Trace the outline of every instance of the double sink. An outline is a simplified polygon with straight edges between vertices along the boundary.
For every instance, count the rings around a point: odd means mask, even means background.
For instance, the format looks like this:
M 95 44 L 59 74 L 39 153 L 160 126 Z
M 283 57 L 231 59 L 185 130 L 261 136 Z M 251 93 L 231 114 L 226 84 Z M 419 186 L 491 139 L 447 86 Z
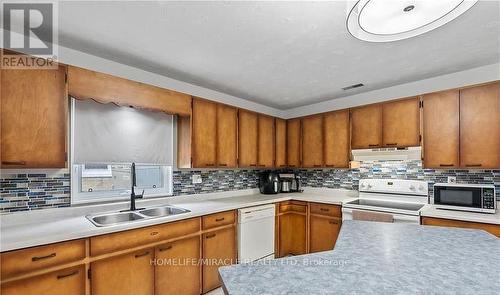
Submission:
M 186 213 L 191 211 L 189 210 L 173 206 L 164 206 L 160 207 L 145 208 L 135 211 L 116 212 L 91 215 L 87 215 L 86 218 L 96 226 L 100 227 L 109 226 L 130 222 L 147 219 L 157 218 L 176 215 Z

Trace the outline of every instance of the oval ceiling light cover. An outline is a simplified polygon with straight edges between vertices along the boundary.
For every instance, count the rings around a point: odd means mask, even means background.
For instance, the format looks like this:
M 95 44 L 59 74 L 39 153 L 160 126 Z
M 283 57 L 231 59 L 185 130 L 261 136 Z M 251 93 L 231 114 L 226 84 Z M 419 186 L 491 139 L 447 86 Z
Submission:
M 441 26 L 456 18 L 472 7 L 479 0 L 361 0 L 357 1 L 351 1 L 352 8 L 348 10 L 347 23 L 347 28 L 350 34 L 361 40 L 373 42 L 390 42 L 410 38 L 425 33 Z

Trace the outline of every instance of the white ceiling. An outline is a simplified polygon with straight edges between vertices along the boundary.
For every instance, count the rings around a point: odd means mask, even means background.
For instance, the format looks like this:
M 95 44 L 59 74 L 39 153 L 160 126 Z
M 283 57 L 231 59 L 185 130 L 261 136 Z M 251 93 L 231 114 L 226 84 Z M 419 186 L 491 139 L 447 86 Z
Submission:
M 281 109 L 296 107 L 472 68 L 500 61 L 500 5 L 498 1 L 481 1 L 459 18 L 436 30 L 414 38 L 385 44 L 363 42 L 352 37 L 345 28 L 346 1 L 324 2 L 171 2 L 158 1 L 146 2 L 115 1 L 111 2 L 88 1 L 59 3 L 59 41 L 61 45 L 183 81 Z M 357 83 L 364 83 L 366 87 L 346 92 L 340 88 Z

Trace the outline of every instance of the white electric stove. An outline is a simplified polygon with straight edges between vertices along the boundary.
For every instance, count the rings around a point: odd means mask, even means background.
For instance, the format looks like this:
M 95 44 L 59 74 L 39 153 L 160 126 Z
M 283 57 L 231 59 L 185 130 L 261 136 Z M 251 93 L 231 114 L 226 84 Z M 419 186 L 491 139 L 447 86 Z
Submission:
M 428 201 L 428 183 L 425 181 L 393 179 L 362 179 L 359 183 L 359 198 L 353 201 L 345 203 L 342 208 L 343 220 L 357 219 L 355 216 L 363 215 L 369 215 L 373 213 L 381 213 L 385 216 L 391 215 L 393 222 L 415 223 L 420 224 L 420 211 Z

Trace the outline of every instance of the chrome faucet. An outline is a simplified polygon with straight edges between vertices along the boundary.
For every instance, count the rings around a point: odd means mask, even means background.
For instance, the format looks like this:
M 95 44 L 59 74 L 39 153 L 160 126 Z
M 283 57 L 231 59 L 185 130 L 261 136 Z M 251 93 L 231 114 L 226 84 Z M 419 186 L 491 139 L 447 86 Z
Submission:
M 144 194 L 144 189 L 140 195 L 136 195 L 135 193 L 136 179 L 136 174 L 135 163 L 132 163 L 131 170 L 132 182 L 130 198 L 130 211 L 135 211 L 144 208 L 136 208 L 136 204 L 135 203 L 136 199 L 141 198 L 143 198 Z

